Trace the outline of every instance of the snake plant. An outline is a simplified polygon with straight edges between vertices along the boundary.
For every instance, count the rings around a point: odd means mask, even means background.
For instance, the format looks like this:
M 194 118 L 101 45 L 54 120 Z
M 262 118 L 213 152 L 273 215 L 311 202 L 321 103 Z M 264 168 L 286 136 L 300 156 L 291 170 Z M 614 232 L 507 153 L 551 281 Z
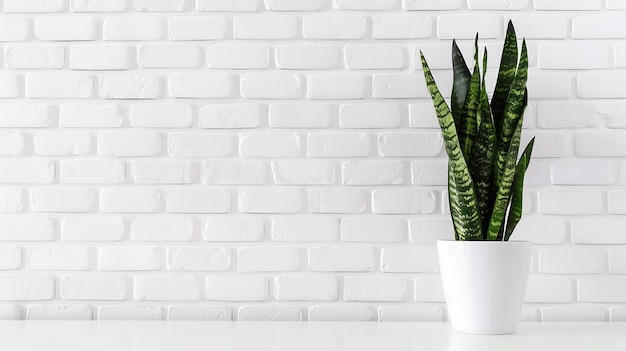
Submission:
M 453 85 L 449 107 L 440 92 L 424 57 L 420 52 L 426 83 L 435 108 L 448 157 L 448 197 L 456 240 L 508 240 L 522 215 L 523 180 L 529 164 L 534 143 L 534 138 L 529 142 L 518 161 L 523 118 L 528 98 L 526 86 L 528 74 L 527 46 L 523 39 L 519 60 L 517 40 L 513 24 L 509 21 L 507 30 L 495 89 L 490 103 L 485 84 L 485 75 L 487 67 L 487 49 L 483 52 L 482 77 L 479 62 L 478 33 L 475 40 L 474 68 L 471 74 L 462 54 L 454 40 L 452 44 Z

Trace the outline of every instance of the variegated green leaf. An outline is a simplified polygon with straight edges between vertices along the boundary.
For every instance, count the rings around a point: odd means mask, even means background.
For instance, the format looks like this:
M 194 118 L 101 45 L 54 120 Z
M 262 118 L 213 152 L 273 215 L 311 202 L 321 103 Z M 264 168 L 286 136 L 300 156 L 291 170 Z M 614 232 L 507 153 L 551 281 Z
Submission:
M 512 22 L 509 21 L 505 38 L 500 64 L 498 76 L 494 92 L 492 99 L 491 106 L 494 122 L 499 139 L 502 122 L 504 116 L 505 104 L 509 93 L 510 87 L 516 74 L 516 68 L 518 60 L 518 53 L 517 40 L 514 28 Z
M 504 235 L 504 240 L 508 241 L 518 223 L 522 217 L 523 205 L 523 191 L 524 177 L 530 162 L 535 138 L 532 138 L 530 142 L 527 145 L 516 167 L 511 193 L 511 203 L 508 216 L 506 223 L 506 229 Z
M 470 71 L 462 54 L 455 40 L 453 40 L 452 47 L 453 80 L 453 84 L 451 96 L 451 111 L 453 115 L 456 127 L 458 126 L 461 118 L 461 113 L 469 86 L 471 75 Z
M 479 216 L 474 188 L 467 164 L 461 150 L 461 146 L 456 131 L 452 114 L 448 106 L 438 88 L 426 61 L 422 53 L 420 52 L 421 60 L 428 89 L 434 104 L 435 108 L 449 160 L 449 189 L 450 193 L 456 196 L 450 196 L 450 209 L 456 234 L 460 240 L 480 240 L 481 234 L 481 220 Z
M 480 73 L 478 55 L 478 35 L 476 35 L 475 42 L 475 49 L 474 60 L 475 64 L 473 73 L 471 77 L 463 108 L 461 113 L 462 117 L 460 123 L 457 127 L 458 136 L 461 144 L 462 151 L 466 161 L 469 161 L 470 154 L 473 147 L 477 132 L 478 126 L 476 119 L 477 112 L 480 101 L 480 88 L 481 90 Z

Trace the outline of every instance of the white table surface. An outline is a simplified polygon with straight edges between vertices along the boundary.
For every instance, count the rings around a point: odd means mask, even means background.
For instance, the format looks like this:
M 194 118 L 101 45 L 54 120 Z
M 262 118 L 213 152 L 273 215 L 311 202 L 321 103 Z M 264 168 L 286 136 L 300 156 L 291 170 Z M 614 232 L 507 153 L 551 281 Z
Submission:
M 453 351 L 511 351 L 522 350 L 539 351 L 543 350 L 558 351 L 596 350 L 601 351 L 626 350 L 626 323 L 521 323 L 516 334 L 501 336 L 480 336 L 452 332 L 447 323 L 386 322 L 382 323 L 356 322 L 181 322 L 103 321 L 84 322 L 73 321 L 0 321 L 0 350 L 57 351 L 162 351 L 167 350 L 186 351 L 209 350 L 250 351 L 254 350 L 299 351 L 379 350 L 392 351 L 436 351 L 440 350 Z

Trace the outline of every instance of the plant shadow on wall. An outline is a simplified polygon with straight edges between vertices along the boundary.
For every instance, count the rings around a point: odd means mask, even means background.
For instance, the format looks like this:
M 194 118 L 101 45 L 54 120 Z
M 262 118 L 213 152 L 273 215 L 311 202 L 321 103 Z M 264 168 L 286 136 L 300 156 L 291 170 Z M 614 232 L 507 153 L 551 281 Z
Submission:
M 526 86 L 528 75 L 528 57 L 525 39 L 518 57 L 518 45 L 513 23 L 509 21 L 495 89 L 490 103 L 485 83 L 487 64 L 487 49 L 483 52 L 481 73 L 477 33 L 475 41 L 474 68 L 471 73 L 455 40 L 452 45 L 453 81 L 450 108 L 438 89 L 424 55 L 420 52 L 426 83 L 435 108 L 448 157 L 448 197 L 456 241 L 438 241 L 438 249 L 445 296 L 452 326 L 459 331 L 488 334 L 510 333 L 515 331 L 519 317 L 529 268 L 531 243 L 508 241 L 521 218 L 524 176 L 529 164 L 534 143 L 534 137 L 528 144 L 518 160 L 524 112 L 529 98 Z

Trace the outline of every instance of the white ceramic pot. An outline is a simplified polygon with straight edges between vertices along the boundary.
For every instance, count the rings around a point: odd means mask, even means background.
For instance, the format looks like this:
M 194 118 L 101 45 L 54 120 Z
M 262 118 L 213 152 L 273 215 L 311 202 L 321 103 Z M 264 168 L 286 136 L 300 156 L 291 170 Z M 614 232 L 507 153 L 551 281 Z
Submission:
M 453 329 L 461 332 L 477 334 L 509 334 L 515 332 L 520 316 L 530 264 L 532 244 L 530 242 L 516 241 L 445 241 L 441 240 L 437 242 L 440 267 L 449 320 Z

